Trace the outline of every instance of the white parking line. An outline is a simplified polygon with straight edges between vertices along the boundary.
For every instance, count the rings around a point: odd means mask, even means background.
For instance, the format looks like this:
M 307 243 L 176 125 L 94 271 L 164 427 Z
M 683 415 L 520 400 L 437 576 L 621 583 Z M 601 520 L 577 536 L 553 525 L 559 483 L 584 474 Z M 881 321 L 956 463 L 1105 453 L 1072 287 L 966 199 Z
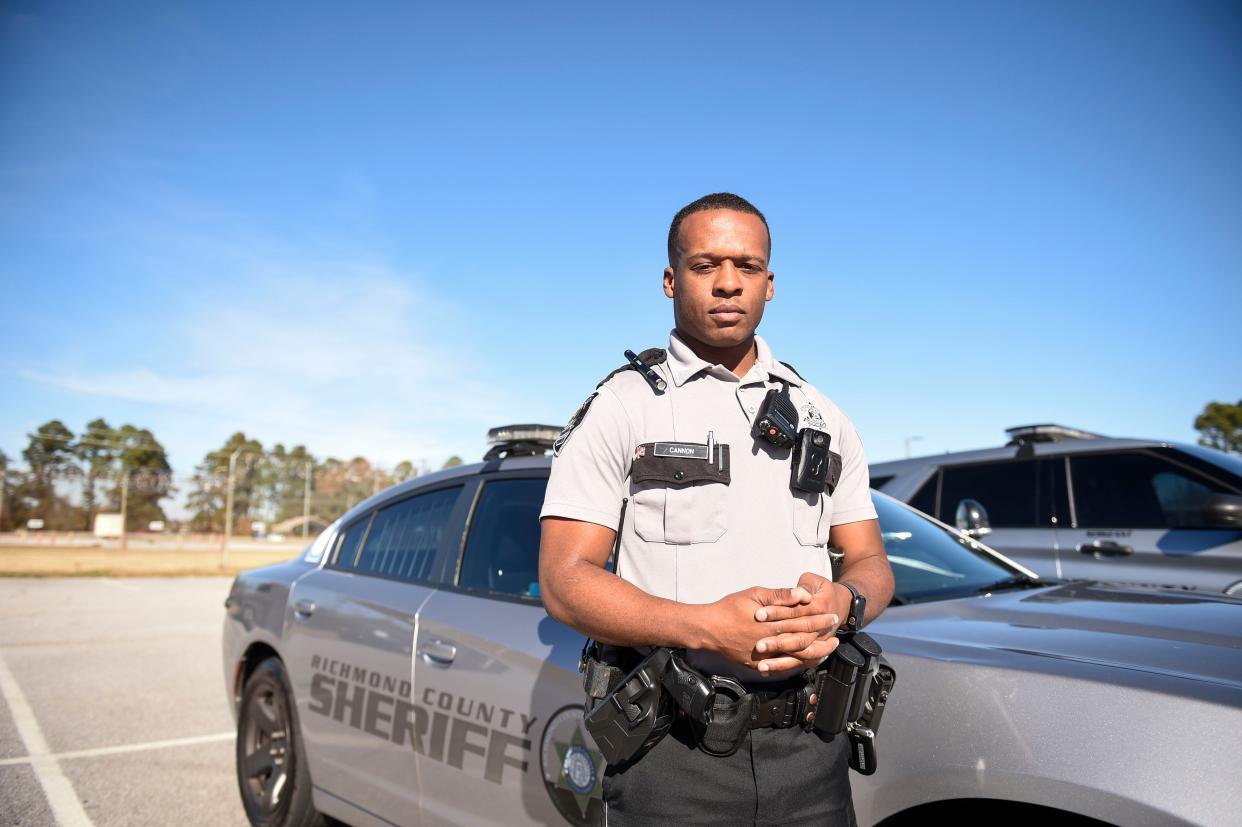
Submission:
M 46 757 L 58 760 L 92 757 L 183 746 L 230 741 L 234 739 L 234 733 L 226 732 L 210 735 L 198 736 L 87 749 L 51 754 Z M 32 762 L 34 759 L 31 755 L 0 760 L 0 766 L 7 766 Z
M 0 692 L 4 697 L 19 734 L 29 754 L 28 760 L 43 789 L 56 820 L 61 827 L 94 827 L 70 782 L 62 773 L 57 759 L 49 751 L 47 743 L 27 700 L 0 653 Z

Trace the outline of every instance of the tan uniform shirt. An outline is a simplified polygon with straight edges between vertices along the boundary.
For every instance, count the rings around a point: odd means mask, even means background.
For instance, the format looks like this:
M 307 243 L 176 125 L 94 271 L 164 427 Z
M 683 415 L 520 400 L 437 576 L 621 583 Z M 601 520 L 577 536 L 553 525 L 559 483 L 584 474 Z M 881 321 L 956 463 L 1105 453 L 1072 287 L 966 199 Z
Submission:
M 575 429 L 563 440 L 553 464 L 541 517 L 556 516 L 618 528 L 623 500 L 627 500 L 616 573 L 653 596 L 694 604 L 708 603 L 750 586 L 793 587 L 806 570 L 831 578 L 827 546 L 830 526 L 875 518 L 862 444 L 851 422 L 832 402 L 774 358 L 766 342 L 756 335 L 757 361 L 744 377 L 700 359 L 674 331 L 670 338 L 667 361 L 655 367 L 669 385 L 658 395 L 637 370 L 622 371 L 602 385 Z M 808 494 L 790 489 L 791 448 L 779 449 L 750 435 L 752 424 L 768 389 L 778 387 L 787 382 L 799 415 L 799 427 L 813 426 L 831 435 L 830 450 L 841 457 L 841 470 L 834 494 Z M 665 458 L 652 458 L 651 453 L 687 452 L 686 444 L 707 444 L 709 431 L 720 446 L 710 461 L 716 468 L 704 481 L 680 484 L 670 479 L 634 481 L 632 469 L 658 467 Z M 739 675 L 714 658 L 690 654 L 700 668 Z M 720 481 L 723 455 L 727 457 L 728 483 Z M 740 677 L 755 679 L 760 673 L 744 669 Z

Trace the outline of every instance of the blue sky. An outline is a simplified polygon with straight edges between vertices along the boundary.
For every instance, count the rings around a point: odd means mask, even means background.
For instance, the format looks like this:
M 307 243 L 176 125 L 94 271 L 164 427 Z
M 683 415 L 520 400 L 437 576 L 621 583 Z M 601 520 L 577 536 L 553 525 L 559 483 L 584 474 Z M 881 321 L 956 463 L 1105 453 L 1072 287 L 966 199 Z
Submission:
M 29 430 L 55 416 L 77 431 L 94 416 L 151 427 L 182 474 L 239 428 L 267 443 L 305 443 L 316 455 L 367 456 L 381 463 L 481 455 L 486 427 L 507 422 L 563 422 L 623 351 L 665 343 L 672 312 L 659 287 L 668 221 L 679 206 L 711 190 L 735 190 L 765 210 L 773 229 L 776 294 L 760 329 L 775 349 L 852 415 L 874 461 L 902 457 L 908 435 L 920 454 L 998 444 L 1005 426 L 1049 420 L 1112 434 L 1193 440 L 1192 419 L 1207 401 L 1242 398 L 1242 14 L 1230 3 L 674 4 L 115 4 L 10 2 L 0 12 L 0 236 L 4 345 L 0 350 L 0 450 L 17 457 Z

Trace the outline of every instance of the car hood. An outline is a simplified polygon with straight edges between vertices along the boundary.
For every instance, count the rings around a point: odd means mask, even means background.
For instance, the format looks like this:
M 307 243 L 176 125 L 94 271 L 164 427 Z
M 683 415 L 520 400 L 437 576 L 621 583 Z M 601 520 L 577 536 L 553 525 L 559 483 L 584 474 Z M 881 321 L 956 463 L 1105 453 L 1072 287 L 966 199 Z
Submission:
M 1047 588 L 1000 591 L 974 597 L 891 607 L 868 628 L 887 650 L 913 655 L 992 663 L 1044 671 L 1125 670 L 1133 675 L 1188 681 L 1222 690 L 1242 706 L 1242 601 L 1221 595 L 1138 589 L 1093 582 L 1076 582 Z

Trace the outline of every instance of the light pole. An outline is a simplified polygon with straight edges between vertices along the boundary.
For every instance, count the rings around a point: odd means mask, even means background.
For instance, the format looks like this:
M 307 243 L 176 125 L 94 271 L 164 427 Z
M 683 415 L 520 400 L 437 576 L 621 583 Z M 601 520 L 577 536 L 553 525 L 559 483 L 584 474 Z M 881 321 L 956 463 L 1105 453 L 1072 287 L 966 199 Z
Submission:
M 311 490 L 311 482 L 313 470 L 313 461 L 306 461 L 305 468 L 304 501 L 302 533 L 305 540 L 308 536 L 309 507 Z
M 907 436 L 905 439 L 905 457 L 908 459 L 912 457 L 911 445 L 913 441 L 918 441 L 924 439 L 920 436 Z
M 227 564 L 228 549 L 232 533 L 235 473 L 237 458 L 242 452 L 246 450 L 246 446 L 242 445 L 233 451 L 229 458 L 226 497 L 225 533 L 222 540 L 221 555 L 221 569 L 225 568 Z

